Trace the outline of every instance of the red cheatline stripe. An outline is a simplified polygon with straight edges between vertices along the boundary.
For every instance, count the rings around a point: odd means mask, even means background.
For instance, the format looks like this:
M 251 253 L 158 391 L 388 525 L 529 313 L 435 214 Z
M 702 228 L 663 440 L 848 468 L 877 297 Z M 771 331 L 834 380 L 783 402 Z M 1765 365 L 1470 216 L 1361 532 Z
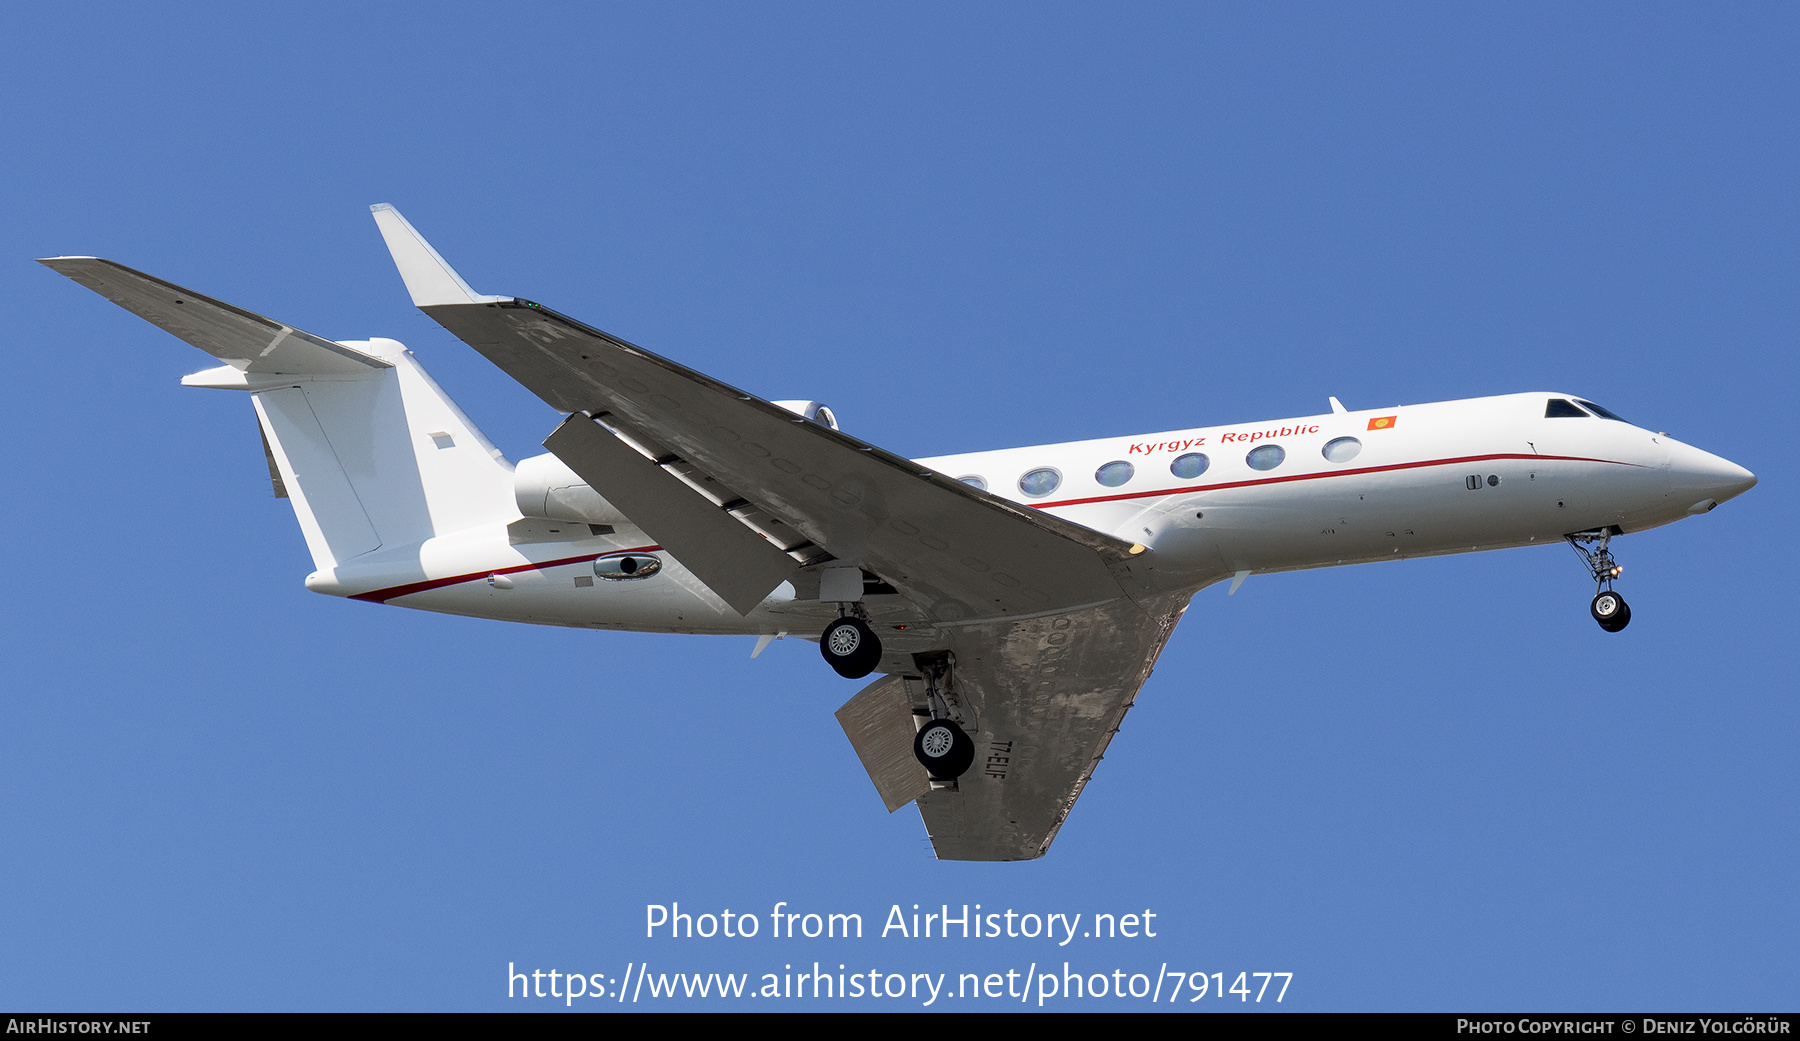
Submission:
M 1630 466 L 1643 465 L 1618 461 L 1585 457 L 1553 456 L 1533 454 L 1490 454 L 1306 474 L 1099 496 L 1051 502 L 1026 504 L 1041 509 L 1226 489 L 1439 466 L 1508 459 L 1543 461 L 1578 461 Z
M 403 596 L 498 575 L 545 569 L 594 560 L 603 557 L 631 553 L 644 553 L 662 550 L 658 544 L 642 547 L 608 551 L 520 565 L 424 581 L 352 595 L 351 599 L 380 603 Z
M 1353 469 L 1154 490 L 1049 502 L 1027 504 L 1040 509 L 1264 485 L 1495 460 L 1574 461 L 1604 463 L 1637 467 L 1641 464 L 1587 457 L 1557 456 L 1530 454 L 1490 454 L 1423 461 Z M 354 595 L 349 598 L 379 603 L 407 595 L 484 578 L 493 575 L 546 569 L 624 553 L 661 551 L 659 544 L 620 550 L 614 550 L 418 582 Z

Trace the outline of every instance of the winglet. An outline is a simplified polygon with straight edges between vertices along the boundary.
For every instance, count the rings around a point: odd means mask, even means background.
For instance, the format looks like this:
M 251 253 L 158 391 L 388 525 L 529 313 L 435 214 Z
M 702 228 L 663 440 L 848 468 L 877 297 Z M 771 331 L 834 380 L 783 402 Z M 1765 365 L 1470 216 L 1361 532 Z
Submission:
M 415 306 L 422 308 L 437 305 L 486 303 L 504 301 L 512 298 L 477 294 L 392 205 L 383 203 L 371 206 L 371 211 Z

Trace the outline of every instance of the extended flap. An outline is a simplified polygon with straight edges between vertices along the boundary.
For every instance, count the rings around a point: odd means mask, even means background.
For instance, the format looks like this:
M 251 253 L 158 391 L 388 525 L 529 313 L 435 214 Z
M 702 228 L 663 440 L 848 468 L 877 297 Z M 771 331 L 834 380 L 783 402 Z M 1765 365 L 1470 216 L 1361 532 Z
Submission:
M 913 742 L 918 728 L 914 721 L 913 704 L 903 677 L 894 676 L 883 678 L 865 688 L 837 710 L 836 716 L 891 814 L 928 791 L 930 786 L 928 773 L 913 754 Z

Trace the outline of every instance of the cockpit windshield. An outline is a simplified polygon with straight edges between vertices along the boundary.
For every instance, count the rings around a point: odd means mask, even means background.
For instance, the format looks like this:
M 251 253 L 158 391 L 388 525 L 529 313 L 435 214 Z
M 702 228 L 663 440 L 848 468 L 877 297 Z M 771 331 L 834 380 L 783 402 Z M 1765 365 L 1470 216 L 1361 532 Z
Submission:
M 1580 399 L 1576 399 L 1579 404 L 1601 418 L 1628 423 L 1629 421 L 1618 415 L 1590 401 Z
M 1548 401 L 1545 413 L 1545 418 L 1591 418 L 1588 413 L 1584 412 L 1569 400 L 1560 398 L 1552 398 Z

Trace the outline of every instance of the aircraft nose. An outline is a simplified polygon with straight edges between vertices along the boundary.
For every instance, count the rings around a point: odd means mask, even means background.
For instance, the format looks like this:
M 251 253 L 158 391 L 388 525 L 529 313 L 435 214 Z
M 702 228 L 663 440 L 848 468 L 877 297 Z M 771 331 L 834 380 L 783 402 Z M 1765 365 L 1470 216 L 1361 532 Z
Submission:
M 1723 458 L 1689 446 L 1677 444 L 1671 447 L 1671 482 L 1677 499 L 1690 503 L 1689 513 L 1703 513 L 1753 487 L 1757 482 L 1757 477 L 1745 468 Z

